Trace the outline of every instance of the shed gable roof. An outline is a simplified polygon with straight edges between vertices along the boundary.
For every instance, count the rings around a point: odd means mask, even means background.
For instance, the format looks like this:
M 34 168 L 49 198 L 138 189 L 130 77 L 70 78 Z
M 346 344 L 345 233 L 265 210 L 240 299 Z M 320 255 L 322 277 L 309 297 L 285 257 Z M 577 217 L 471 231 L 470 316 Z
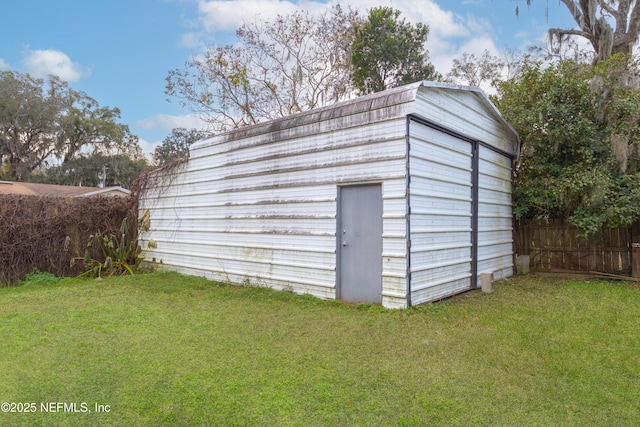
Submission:
M 280 140 L 279 136 L 294 128 L 307 127 L 309 134 L 317 133 L 313 128 L 313 124 L 359 115 L 359 123 L 352 122 L 348 125 L 361 125 L 381 120 L 403 117 L 415 112 L 415 103 L 419 92 L 450 92 L 463 93 L 467 96 L 474 98 L 482 107 L 485 113 L 500 124 L 506 139 L 514 141 L 514 156 L 519 149 L 519 137 L 513 128 L 505 119 L 483 91 L 479 88 L 475 87 L 428 81 L 422 81 L 367 95 L 350 100 L 277 119 L 233 130 L 196 143 L 191 148 L 195 150 L 208 146 L 266 134 L 273 134 L 272 140 Z

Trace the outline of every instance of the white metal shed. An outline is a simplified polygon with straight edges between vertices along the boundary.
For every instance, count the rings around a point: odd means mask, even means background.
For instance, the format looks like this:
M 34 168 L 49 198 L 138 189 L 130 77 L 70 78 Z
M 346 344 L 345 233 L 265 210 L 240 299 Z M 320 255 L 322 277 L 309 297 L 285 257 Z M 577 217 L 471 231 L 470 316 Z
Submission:
M 219 280 L 253 284 L 357 302 L 373 302 L 395 308 L 432 301 L 477 287 L 480 273 L 489 272 L 499 279 L 513 274 L 512 171 L 519 148 L 518 136 L 480 89 L 432 82 L 419 82 L 330 106 L 226 133 L 192 145 L 190 157 L 180 168 L 162 177 L 140 197 L 141 212 L 149 211 L 150 229 L 140 235 L 147 259 L 160 267 Z

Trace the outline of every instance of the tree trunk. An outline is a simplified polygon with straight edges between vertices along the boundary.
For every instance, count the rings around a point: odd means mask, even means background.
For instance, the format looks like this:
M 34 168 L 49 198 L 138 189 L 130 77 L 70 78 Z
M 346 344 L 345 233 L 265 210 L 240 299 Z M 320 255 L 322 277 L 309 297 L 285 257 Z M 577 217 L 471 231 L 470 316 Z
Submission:
M 12 155 L 9 159 L 9 167 L 8 176 L 11 181 L 17 182 L 21 180 L 21 167 L 20 169 L 21 162 L 20 158 L 16 157 Z

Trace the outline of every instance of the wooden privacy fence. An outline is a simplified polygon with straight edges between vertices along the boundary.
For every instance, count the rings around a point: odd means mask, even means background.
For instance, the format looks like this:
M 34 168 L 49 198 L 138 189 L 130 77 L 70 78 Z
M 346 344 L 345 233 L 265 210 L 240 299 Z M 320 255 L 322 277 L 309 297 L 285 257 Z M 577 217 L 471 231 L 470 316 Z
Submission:
M 560 270 L 585 272 L 594 271 L 626 275 L 631 275 L 632 265 L 632 228 L 605 228 L 591 240 L 578 237 L 580 230 L 572 226 L 565 220 L 517 220 L 514 235 L 517 255 L 530 255 L 530 267 L 532 271 L 556 271 Z

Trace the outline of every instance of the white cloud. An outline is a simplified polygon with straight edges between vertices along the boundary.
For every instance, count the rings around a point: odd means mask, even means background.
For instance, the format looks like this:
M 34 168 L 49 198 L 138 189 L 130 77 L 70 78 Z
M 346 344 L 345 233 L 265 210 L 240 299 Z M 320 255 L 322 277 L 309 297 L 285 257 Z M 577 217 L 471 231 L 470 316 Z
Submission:
M 246 21 L 258 17 L 263 20 L 268 20 L 277 16 L 289 14 L 297 10 L 302 10 L 314 13 L 319 13 L 340 2 L 336 0 L 330 2 L 314 1 L 305 1 L 295 2 L 283 0 L 200 0 L 198 4 L 199 19 L 204 30 L 209 32 L 224 31 L 233 31 L 239 27 Z M 469 31 L 464 22 L 452 12 L 443 10 L 439 5 L 430 0 L 418 2 L 414 0 L 396 0 L 390 6 L 403 12 L 401 17 L 413 22 L 422 22 L 428 24 L 430 28 L 430 35 L 440 37 L 463 36 L 470 36 Z M 364 16 L 370 8 L 381 6 L 377 0 L 354 0 L 350 4 L 353 8 L 360 9 Z
M 182 35 L 179 45 L 180 47 L 188 49 L 193 49 L 197 48 L 201 49 L 204 47 L 202 41 L 197 33 L 189 32 Z
M 8 63 L 6 63 L 1 57 L 0 60 L 0 71 L 6 70 L 10 68 Z
M 298 9 L 306 9 L 304 6 L 310 3 L 302 3 L 297 5 L 289 1 L 273 0 L 200 0 L 198 8 L 200 15 L 200 20 L 206 31 L 233 31 L 242 25 L 245 20 L 259 17 L 263 20 L 267 20 L 278 15 L 283 15 L 291 13 Z
M 474 53 L 478 55 L 487 50 L 489 54 L 493 56 L 498 56 L 501 54 L 490 37 L 486 36 L 471 39 L 459 47 L 459 53 L 461 54 L 466 52 L 470 53 Z
M 486 49 L 491 56 L 502 56 L 492 39 L 486 35 L 465 40 L 458 46 L 445 43 L 440 46 L 436 46 L 438 49 L 435 54 L 430 55 L 430 59 L 435 68 L 444 75 L 450 71 L 453 64 L 453 60 L 461 57 L 463 53 L 474 54 L 479 57 Z
M 435 1 L 427 0 L 417 2 L 413 0 L 394 0 L 389 6 L 402 12 L 401 18 L 414 23 L 421 22 L 428 25 L 430 30 L 426 47 L 430 53 L 430 60 L 440 73 L 448 73 L 452 59 L 459 51 L 458 45 L 474 38 L 484 39 L 491 30 L 490 25 L 473 17 L 463 17 L 443 9 Z M 258 17 L 264 20 L 273 18 L 277 15 L 289 14 L 297 10 L 304 10 L 313 13 L 319 13 L 340 2 L 339 0 L 324 2 L 318 0 L 294 2 L 283 0 L 200 0 L 198 9 L 202 30 L 210 33 L 235 30 L 246 21 Z M 380 6 L 379 0 L 351 0 L 350 6 L 359 10 L 365 16 L 371 8 Z M 198 33 L 188 33 L 183 36 L 181 44 L 192 48 L 201 45 Z
M 395 0 L 392 7 L 400 10 L 404 18 L 413 23 L 421 22 L 428 25 L 430 29 L 426 46 L 429 52 L 429 60 L 442 75 L 450 71 L 454 58 L 461 56 L 465 52 L 478 54 L 486 49 L 493 53 L 497 50 L 491 36 L 492 29 L 490 24 L 473 16 L 462 16 L 443 9 L 433 1 L 416 2 L 411 0 Z
M 151 155 L 157 146 L 161 144 L 163 142 L 161 141 L 157 141 L 151 142 L 140 138 L 138 142 L 140 146 L 143 153 L 147 159 L 151 159 Z
M 80 65 L 71 61 L 68 55 L 61 51 L 50 49 L 44 50 L 29 50 L 24 57 L 23 64 L 27 72 L 34 76 L 42 78 L 51 75 L 55 75 L 68 82 L 73 82 L 77 81 L 81 78 L 90 75 L 90 70 L 86 70 Z
M 428 25 L 430 29 L 426 46 L 429 52 L 430 61 L 440 73 L 445 74 L 450 71 L 453 59 L 460 56 L 465 52 L 480 54 L 486 49 L 493 55 L 499 55 L 499 50 L 496 46 L 496 30 L 489 22 L 472 15 L 463 16 L 446 9 L 446 2 L 439 2 L 443 7 L 432 0 L 417 1 L 413 0 L 397 0 L 380 2 L 380 0 L 351 0 L 350 6 L 358 10 L 365 16 L 372 7 L 388 6 L 401 11 L 401 17 L 412 23 L 420 22 Z M 313 13 L 319 13 L 340 2 L 340 0 L 330 0 L 326 2 L 318 0 L 302 1 L 295 2 L 286 0 L 199 0 L 198 5 L 200 32 L 196 31 L 184 34 L 181 45 L 185 47 L 201 49 L 204 44 L 201 38 L 206 34 L 212 35 L 217 32 L 232 32 L 246 21 L 258 17 L 265 20 L 270 19 L 279 14 L 288 14 L 298 10 L 304 10 Z M 527 33 L 521 33 L 517 36 L 524 38 Z M 476 0 L 467 0 L 466 3 L 476 3 Z M 518 43 L 525 43 L 524 40 L 518 39 Z
M 412 22 L 421 22 L 429 26 L 429 38 L 462 37 L 468 37 L 472 36 L 468 28 L 469 22 L 450 11 L 443 10 L 439 5 L 432 1 L 426 1 L 416 2 L 413 0 L 400 0 L 393 3 L 392 7 L 401 11 L 402 15 L 400 17 Z
M 167 132 L 167 135 L 173 128 L 200 129 L 205 129 L 207 126 L 205 122 L 200 119 L 197 115 L 179 115 L 158 114 L 136 121 L 135 126 L 143 129 L 159 129 Z
M 417 2 L 413 0 L 394 0 L 389 6 L 402 12 L 401 17 L 414 24 L 419 22 L 429 26 L 429 32 L 426 47 L 429 52 L 429 60 L 442 75 L 446 74 L 450 69 L 453 59 L 460 54 L 459 44 L 474 38 L 483 36 L 485 32 L 490 31 L 488 24 L 471 17 L 464 17 L 443 9 L 436 3 L 430 0 Z M 369 9 L 380 6 L 380 2 L 376 0 L 355 0 L 350 4 L 361 9 L 365 16 Z

